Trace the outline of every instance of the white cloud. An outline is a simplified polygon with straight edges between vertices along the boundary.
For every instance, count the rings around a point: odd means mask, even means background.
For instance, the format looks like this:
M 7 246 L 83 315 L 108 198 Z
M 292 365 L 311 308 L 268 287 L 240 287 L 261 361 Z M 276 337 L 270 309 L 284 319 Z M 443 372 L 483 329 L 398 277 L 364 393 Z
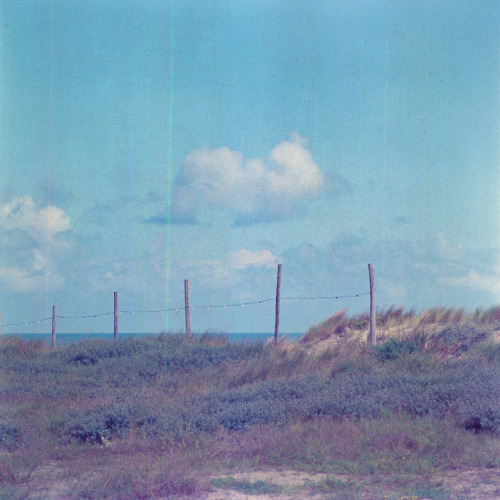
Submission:
M 40 249 L 34 249 L 33 252 L 33 257 L 32 266 L 35 271 L 40 271 L 46 268 L 49 264 L 49 258 L 47 254 L 45 253 Z
M 58 260 L 67 249 L 67 244 L 51 238 L 62 232 L 70 229 L 70 220 L 67 214 L 60 208 L 52 206 L 40 208 L 30 195 L 26 195 L 3 202 L 0 206 L 0 228 L 2 235 L 0 246 L 4 248 L 17 250 L 9 253 L 9 264 L 0 267 L 0 280 L 10 291 L 19 293 L 30 292 L 47 289 L 53 290 L 62 287 L 65 281 L 58 271 Z M 28 257 L 31 252 L 32 258 Z
M 226 257 L 229 266 L 235 269 L 244 269 L 251 266 L 256 267 L 275 267 L 278 261 L 278 259 L 268 250 L 262 250 L 254 252 L 245 249 L 228 253 Z
M 16 198 L 0 207 L 0 228 L 7 230 L 20 230 L 26 232 L 38 241 L 45 241 L 47 237 L 52 236 L 70 229 L 70 219 L 64 211 L 54 206 L 50 206 L 39 209 L 31 196 L 27 195 Z
M 500 294 L 500 276 L 488 275 L 482 275 L 475 271 L 475 269 L 471 269 L 466 276 L 456 277 L 445 277 L 441 279 L 441 283 L 452 287 L 459 288 L 463 287 L 479 291 L 486 291 L 491 293 Z
M 194 150 L 187 154 L 181 174 L 176 185 L 177 196 L 186 197 L 188 201 L 183 209 L 192 208 L 194 199 L 200 199 L 213 207 L 230 211 L 240 218 L 247 218 L 267 216 L 280 217 L 289 215 L 298 201 L 318 195 L 323 187 L 324 179 L 322 171 L 314 161 L 311 153 L 306 147 L 306 140 L 295 135 L 291 141 L 283 141 L 273 148 L 266 163 L 262 158 L 245 159 L 242 153 L 223 147 L 213 149 L 203 148 Z
M 186 262 L 180 263 L 181 272 L 192 277 L 200 280 L 203 285 L 211 289 L 223 289 L 240 282 L 244 277 L 244 270 L 251 267 L 256 268 L 271 268 L 277 265 L 278 259 L 270 251 L 265 249 L 253 252 L 246 249 L 227 253 L 222 259 L 201 260 L 194 262 Z
M 21 293 L 38 291 L 47 288 L 47 275 L 41 273 L 15 267 L 6 267 L 0 266 L 0 280 L 13 292 Z M 57 289 L 63 286 L 65 279 L 57 273 L 51 273 L 48 285 L 49 289 Z

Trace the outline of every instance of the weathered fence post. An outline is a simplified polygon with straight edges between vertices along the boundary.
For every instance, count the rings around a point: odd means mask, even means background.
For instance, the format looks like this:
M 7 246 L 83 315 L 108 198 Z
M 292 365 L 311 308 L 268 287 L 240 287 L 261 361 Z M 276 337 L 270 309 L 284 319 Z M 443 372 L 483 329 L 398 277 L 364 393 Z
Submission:
M 56 307 L 57 306 L 53 305 L 52 320 L 52 348 L 55 348 L 56 344 Z
M 278 264 L 277 277 L 276 298 L 275 321 L 274 342 L 274 346 L 277 346 L 278 342 L 279 332 L 280 310 L 280 296 L 281 278 L 281 274 L 282 264 Z
M 190 310 L 189 295 L 189 280 L 184 280 L 185 302 L 185 316 L 186 328 L 186 332 L 187 338 L 191 336 Z
M 116 290 L 114 293 L 114 340 L 116 341 L 118 338 L 118 318 L 119 314 L 118 307 L 118 293 Z
M 369 336 L 371 345 L 376 345 L 376 297 L 375 282 L 373 265 L 368 263 L 370 286 L 370 332 Z

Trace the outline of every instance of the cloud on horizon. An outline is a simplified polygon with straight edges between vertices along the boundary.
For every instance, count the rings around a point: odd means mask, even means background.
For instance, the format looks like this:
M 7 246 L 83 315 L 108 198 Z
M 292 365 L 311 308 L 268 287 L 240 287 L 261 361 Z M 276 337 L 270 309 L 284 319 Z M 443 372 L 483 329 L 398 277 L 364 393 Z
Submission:
M 309 296 L 314 294 L 335 295 L 369 292 L 367 263 L 374 263 L 377 292 L 377 307 L 387 307 L 393 304 L 422 308 L 437 306 L 461 306 L 467 309 L 495 305 L 500 299 L 500 249 L 478 250 L 469 249 L 450 239 L 443 233 L 436 233 L 427 239 L 419 241 L 397 240 L 374 242 L 355 234 L 342 234 L 324 248 L 308 245 L 289 250 L 283 256 L 286 261 L 283 271 L 284 280 L 295 282 L 293 293 Z
M 269 219 L 274 220 L 286 218 L 296 213 L 298 203 L 317 196 L 321 193 L 325 183 L 324 173 L 314 161 L 311 153 L 306 147 L 307 141 L 295 134 L 290 141 L 284 141 L 275 146 L 270 153 L 267 162 L 260 158 L 246 159 L 241 152 L 235 151 L 225 146 L 213 149 L 205 147 L 193 150 L 187 154 L 180 174 L 175 183 L 172 202 L 172 219 L 179 221 L 185 220 L 192 221 L 196 213 L 198 200 L 215 209 L 223 210 L 234 216 L 237 223 L 247 223 Z

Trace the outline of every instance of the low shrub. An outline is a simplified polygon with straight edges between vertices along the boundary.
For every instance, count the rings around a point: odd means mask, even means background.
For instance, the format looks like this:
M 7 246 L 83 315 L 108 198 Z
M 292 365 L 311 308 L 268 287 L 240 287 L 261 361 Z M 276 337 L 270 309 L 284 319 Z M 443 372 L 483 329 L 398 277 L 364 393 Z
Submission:
M 64 349 L 53 352 L 50 357 L 69 365 L 95 365 L 100 362 L 113 358 L 125 358 L 144 353 L 155 347 L 157 338 L 139 338 L 127 337 L 116 341 L 110 341 L 103 339 L 88 339 L 66 346 Z
M 476 350 L 482 357 L 490 362 L 500 362 L 500 343 L 488 342 L 480 345 Z
M 0 449 L 4 448 L 10 451 L 11 450 L 16 447 L 20 440 L 21 434 L 19 427 L 16 425 L 6 421 L 0 421 Z
M 69 440 L 81 443 L 101 443 L 105 439 L 124 436 L 130 427 L 130 419 L 128 409 L 120 406 L 109 406 L 111 407 L 98 406 L 98 407 L 82 411 L 75 410 L 68 413 L 63 428 L 64 437 Z
M 490 402 L 500 400 L 500 374 L 496 367 L 485 363 L 472 362 L 446 366 L 432 373 L 419 373 L 411 371 L 377 371 L 368 374 L 351 372 L 340 372 L 330 380 L 313 375 L 286 380 L 270 381 L 239 388 L 212 391 L 207 394 L 186 398 L 167 408 L 163 415 L 155 414 L 142 425 L 153 435 L 160 435 L 164 433 L 213 432 L 220 428 L 232 431 L 243 431 L 254 425 L 285 424 L 292 421 L 326 416 L 357 421 L 361 419 L 375 419 L 389 414 L 400 413 L 415 417 L 430 415 L 440 418 L 453 414 L 459 425 L 480 419 L 481 428 L 498 431 L 497 419 L 500 419 L 500 408 Z
M 464 428 L 468 430 L 472 430 L 476 432 L 483 431 L 491 431 L 496 434 L 500 433 L 500 404 L 498 400 L 490 402 L 491 403 L 468 411 L 470 415 L 463 423 Z
M 420 349 L 420 347 L 415 341 L 406 339 L 389 339 L 380 345 L 372 346 L 379 356 L 383 361 L 396 359 L 403 355 L 410 354 Z
M 485 341 L 490 337 L 492 332 L 491 328 L 472 323 L 467 323 L 463 324 L 457 324 L 449 325 L 437 332 L 431 335 L 429 341 L 429 347 L 436 350 L 439 350 L 447 354 L 461 354 L 468 351 L 472 347 Z
M 234 344 L 226 343 L 220 338 L 207 334 L 189 339 L 184 335 L 164 335 L 136 338 L 127 337 L 116 342 L 101 339 L 85 340 L 68 346 L 63 350 L 57 351 L 50 356 L 68 365 L 96 365 L 114 359 L 122 361 L 129 359 L 141 365 L 149 364 L 154 370 L 163 370 L 169 372 L 187 372 L 217 366 L 224 362 L 245 359 L 252 355 L 260 353 L 264 348 L 262 344 L 256 343 Z

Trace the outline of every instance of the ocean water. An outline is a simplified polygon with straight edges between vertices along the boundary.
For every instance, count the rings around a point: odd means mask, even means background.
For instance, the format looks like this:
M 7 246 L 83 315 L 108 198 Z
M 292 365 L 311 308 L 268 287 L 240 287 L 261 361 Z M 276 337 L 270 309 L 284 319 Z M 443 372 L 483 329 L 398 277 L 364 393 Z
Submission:
M 81 341 L 85 339 L 100 339 L 113 340 L 113 333 L 96 333 L 92 334 L 76 333 L 57 333 L 56 338 L 56 346 L 62 346 Z M 274 333 L 228 333 L 227 337 L 230 342 L 251 342 L 266 341 L 274 337 Z M 18 337 L 25 341 L 34 340 L 41 340 L 50 345 L 52 339 L 51 334 L 33 333 L 24 333 L 22 334 L 11 334 L 7 336 Z M 119 339 L 130 337 L 139 337 L 156 335 L 158 334 L 144 333 L 145 334 L 137 333 L 119 333 Z M 302 333 L 282 333 L 279 338 L 285 337 L 290 340 L 298 340 L 302 335 Z

